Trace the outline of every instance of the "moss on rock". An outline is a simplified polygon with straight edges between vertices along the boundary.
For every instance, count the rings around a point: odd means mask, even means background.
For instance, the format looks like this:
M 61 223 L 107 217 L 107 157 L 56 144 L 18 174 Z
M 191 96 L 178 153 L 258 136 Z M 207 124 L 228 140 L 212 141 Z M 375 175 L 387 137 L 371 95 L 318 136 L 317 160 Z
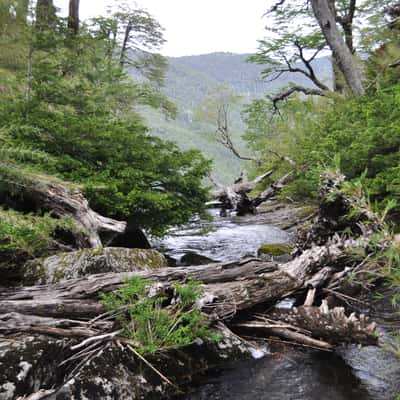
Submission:
M 262 244 L 258 250 L 258 255 L 263 255 L 280 256 L 288 254 L 290 254 L 293 249 L 289 244 L 285 243 L 273 243 L 269 244 Z
M 67 253 L 63 253 L 47 258 L 37 259 L 27 263 L 24 268 L 24 284 L 41 284 L 56 283 L 71 279 L 94 274 L 113 272 L 129 272 L 155 269 L 168 266 L 167 261 L 161 253 L 151 249 L 104 248 L 98 249 L 88 249 Z

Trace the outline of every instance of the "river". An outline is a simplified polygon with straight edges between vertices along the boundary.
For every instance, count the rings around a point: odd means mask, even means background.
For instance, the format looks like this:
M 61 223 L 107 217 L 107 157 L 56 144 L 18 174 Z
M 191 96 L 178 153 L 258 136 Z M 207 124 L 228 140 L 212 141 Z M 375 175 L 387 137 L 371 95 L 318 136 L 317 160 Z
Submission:
M 185 395 L 181 400 L 320 400 L 394 400 L 400 391 L 400 361 L 390 353 L 380 348 L 369 346 L 362 348 L 352 345 L 338 349 L 335 353 L 304 349 L 293 346 L 280 346 L 278 351 L 273 347 L 269 347 L 269 352 L 261 359 L 247 360 L 227 366 L 217 371 L 212 371 L 197 384 L 189 394 Z M 195 253 L 217 261 L 235 260 L 245 256 L 255 256 L 260 244 L 290 241 L 291 235 L 275 226 L 270 225 L 271 217 L 266 214 L 247 217 L 237 217 L 221 218 L 216 211 L 212 209 L 213 221 L 196 220 L 186 226 L 173 229 L 167 237 L 155 244 L 171 257 L 179 261 L 184 254 Z M 378 318 L 387 328 L 399 327 L 399 320 L 386 322 L 378 314 Z

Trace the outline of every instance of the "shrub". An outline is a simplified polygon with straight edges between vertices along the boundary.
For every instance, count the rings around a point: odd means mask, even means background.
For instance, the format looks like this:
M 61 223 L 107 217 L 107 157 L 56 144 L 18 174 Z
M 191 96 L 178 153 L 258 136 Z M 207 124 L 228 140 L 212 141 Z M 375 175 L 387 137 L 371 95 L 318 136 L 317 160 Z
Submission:
M 122 335 L 130 340 L 138 347 L 138 351 L 142 353 L 154 352 L 165 347 L 187 345 L 197 338 L 204 338 L 217 339 L 210 331 L 207 318 L 195 306 L 196 300 L 201 296 L 202 290 L 199 282 L 191 281 L 184 284 L 174 283 L 172 293 L 163 292 L 148 296 L 148 289 L 152 285 L 152 281 L 137 277 L 133 277 L 115 293 L 104 293 L 100 295 L 102 304 L 109 308 L 109 313 L 115 317 L 122 330 Z

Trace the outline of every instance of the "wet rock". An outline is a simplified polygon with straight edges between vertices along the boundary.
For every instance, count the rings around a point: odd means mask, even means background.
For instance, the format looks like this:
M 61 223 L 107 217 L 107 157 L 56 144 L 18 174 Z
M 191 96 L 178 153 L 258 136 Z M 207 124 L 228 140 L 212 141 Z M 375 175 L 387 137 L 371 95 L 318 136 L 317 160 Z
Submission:
M 55 339 L 50 337 L 39 335 L 18 335 L 11 338 L 3 338 L 0 342 L 0 400 L 13 400 L 25 394 L 35 392 L 41 389 L 46 389 L 51 387 L 58 379 L 57 369 L 59 364 L 67 355 L 69 350 L 67 344 L 71 340 L 63 339 Z
M 76 340 L 61 340 L 39 335 L 14 337 L 0 342 L 0 400 L 12 400 L 18 397 L 47 390 L 53 392 L 45 399 L 60 400 L 98 400 L 115 400 L 119 399 L 130 400 L 144 399 L 161 400 L 177 394 L 194 380 L 210 369 L 221 365 L 228 360 L 233 361 L 249 356 L 250 352 L 248 347 L 234 335 L 228 332 L 223 332 L 223 339 L 218 343 L 205 342 L 199 340 L 190 345 L 157 353 L 145 355 L 147 361 L 171 381 L 175 385 L 170 385 L 158 374 L 128 349 L 113 342 L 106 344 L 78 367 L 80 360 L 61 365 L 61 362 L 72 355 L 71 344 L 77 344 Z
M 150 269 L 155 269 L 167 266 L 167 261 L 163 255 L 155 250 L 147 249 L 105 248 L 98 249 L 88 249 L 67 253 L 63 253 L 53 256 L 47 258 L 34 260 L 26 264 L 24 270 L 24 284 L 44 284 L 61 282 L 67 280 L 93 274 L 112 272 L 126 272 Z
M 182 256 L 180 260 L 180 265 L 186 266 L 197 265 L 203 265 L 218 262 L 208 257 L 198 254 L 194 252 L 189 252 Z

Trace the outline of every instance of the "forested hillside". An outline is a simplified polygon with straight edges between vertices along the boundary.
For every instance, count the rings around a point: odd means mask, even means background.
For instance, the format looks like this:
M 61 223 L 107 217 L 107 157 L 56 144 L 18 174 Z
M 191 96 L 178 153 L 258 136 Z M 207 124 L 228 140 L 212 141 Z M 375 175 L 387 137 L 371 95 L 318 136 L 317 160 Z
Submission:
M 162 138 L 174 141 L 183 149 L 197 148 L 214 161 L 214 175 L 221 181 L 226 183 L 237 177 L 242 170 L 249 167 L 248 163 L 243 162 L 233 155 L 231 151 L 227 149 L 217 142 L 215 133 L 217 124 L 216 118 L 210 118 L 211 112 L 210 108 L 214 107 L 214 115 L 221 104 L 228 103 L 230 107 L 229 114 L 229 119 L 231 126 L 231 135 L 238 147 L 244 154 L 249 153 L 245 143 L 242 139 L 245 129 L 241 112 L 244 105 L 257 98 L 262 98 L 277 91 L 292 82 L 302 85 L 311 86 L 306 77 L 299 73 L 293 74 L 285 73 L 277 79 L 271 82 L 261 74 L 264 67 L 247 61 L 250 54 L 214 53 L 202 55 L 168 58 L 168 68 L 165 81 L 165 85 L 162 90 L 178 107 L 177 119 L 168 121 L 161 113 L 148 109 L 145 112 L 149 126 L 156 135 Z M 324 57 L 314 60 L 313 67 L 328 85 L 332 83 L 332 67 L 329 57 Z M 208 116 L 204 119 L 204 113 L 198 112 L 207 107 Z
M 105 15 L 81 21 L 79 0 L 67 0 L 67 16 L 63 17 L 54 0 L 0 0 L 0 400 L 120 400 L 213 399 L 252 400 L 273 399 L 392 400 L 400 396 L 400 0 L 275 0 L 265 12 L 266 30 L 255 55 L 220 53 L 167 59 L 161 55 L 165 32 L 156 18 L 132 1 L 118 0 Z M 176 15 L 183 36 L 189 32 L 191 11 Z M 217 26 L 231 16 L 232 0 L 217 0 L 226 5 Z M 212 380 L 197 397 L 194 384 Z M 204 8 L 207 18 L 218 11 L 214 0 L 213 9 Z M 241 7 L 254 7 L 254 1 L 246 1 Z M 208 375 L 218 370 L 218 379 Z

